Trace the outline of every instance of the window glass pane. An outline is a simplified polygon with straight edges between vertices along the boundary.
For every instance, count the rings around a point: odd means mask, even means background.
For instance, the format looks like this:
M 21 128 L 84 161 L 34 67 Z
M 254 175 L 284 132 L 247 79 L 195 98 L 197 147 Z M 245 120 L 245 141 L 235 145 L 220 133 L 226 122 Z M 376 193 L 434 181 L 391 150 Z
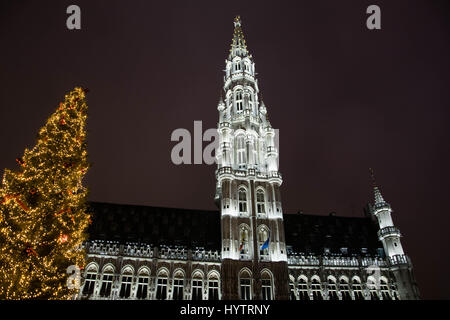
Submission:
M 251 289 L 250 284 L 250 279 L 243 278 L 245 279 L 241 279 L 240 283 L 241 289 L 241 299 L 244 300 L 250 300 L 251 298 L 250 293 Z
M 149 278 L 147 277 L 139 277 L 138 281 L 138 285 L 136 297 L 139 299 L 145 299 L 147 298 L 148 290 L 148 286 Z

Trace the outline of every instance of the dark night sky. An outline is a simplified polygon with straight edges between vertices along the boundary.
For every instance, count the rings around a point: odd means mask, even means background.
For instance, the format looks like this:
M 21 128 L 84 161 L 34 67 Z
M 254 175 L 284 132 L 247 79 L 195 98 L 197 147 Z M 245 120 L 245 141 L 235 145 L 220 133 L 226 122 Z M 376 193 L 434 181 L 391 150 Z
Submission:
M 1 139 L 0 168 L 16 168 L 15 157 L 22 155 L 25 147 L 32 147 L 38 130 L 70 89 L 78 84 L 89 88 L 89 153 L 92 166 L 85 180 L 90 189 L 90 200 L 110 202 L 187 208 L 214 209 L 215 166 L 171 164 L 170 153 L 175 143 L 170 141 L 171 132 L 178 127 L 193 132 L 193 120 L 202 120 L 204 129 L 216 127 L 218 116 L 216 107 L 223 83 L 224 60 L 229 50 L 233 29 L 232 18 L 240 13 L 247 42 L 256 63 L 260 88 L 273 126 L 280 129 L 280 169 L 284 178 L 282 193 L 285 214 L 300 211 L 324 215 L 334 211 L 343 216 L 363 216 L 362 207 L 373 199 L 368 168 L 373 167 L 384 197 L 392 206 L 394 223 L 402 230 L 404 250 L 411 256 L 422 295 L 426 299 L 450 298 L 447 271 L 450 267 L 449 142 L 450 63 L 449 6 L 445 1 L 281 1 L 220 1 L 2 1 L 0 5 L 0 135 Z M 74 2 L 82 9 L 82 31 L 68 31 L 65 25 L 66 7 Z M 382 13 L 382 30 L 370 31 L 365 27 L 366 7 L 371 4 L 380 5 Z

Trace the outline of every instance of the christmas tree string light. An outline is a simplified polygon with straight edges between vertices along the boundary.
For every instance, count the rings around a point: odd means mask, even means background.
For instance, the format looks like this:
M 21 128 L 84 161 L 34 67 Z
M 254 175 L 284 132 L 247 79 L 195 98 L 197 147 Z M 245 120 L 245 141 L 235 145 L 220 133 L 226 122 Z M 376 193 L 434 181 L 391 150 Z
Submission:
M 87 107 L 85 96 L 86 90 L 78 87 L 65 96 L 65 101 L 60 103 L 56 110 L 39 131 L 37 142 L 33 150 L 25 149 L 24 156 L 16 159 L 19 168 L 16 172 L 5 169 L 0 190 L 0 299 L 71 299 L 78 289 L 70 289 L 66 284 L 68 276 L 66 270 L 71 264 L 83 268 L 85 263 L 85 252 L 80 248 L 86 237 L 86 230 L 91 220 L 86 207 L 87 190 L 82 184 L 82 180 L 89 167 L 87 160 L 86 133 Z

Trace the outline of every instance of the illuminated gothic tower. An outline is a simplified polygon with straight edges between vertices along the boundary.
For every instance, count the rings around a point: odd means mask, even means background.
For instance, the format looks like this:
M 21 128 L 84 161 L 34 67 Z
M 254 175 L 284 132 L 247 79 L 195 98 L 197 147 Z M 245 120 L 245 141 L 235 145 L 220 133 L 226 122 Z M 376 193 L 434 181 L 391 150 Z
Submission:
M 234 19 L 234 34 L 229 55 L 225 62 L 224 92 L 225 100 L 221 97 L 218 104 L 219 118 L 218 128 L 219 136 L 219 147 L 217 153 L 218 168 L 216 172 L 217 183 L 216 190 L 216 202 L 221 211 L 222 257 L 222 299 L 288 299 L 288 289 L 287 258 L 283 222 L 283 214 L 280 196 L 281 175 L 278 170 L 278 151 L 276 147 L 276 132 L 269 123 L 267 110 L 259 95 L 258 82 L 256 78 L 255 65 L 246 45 L 241 27 L 241 21 L 239 16 Z
M 378 223 L 379 227 L 378 236 L 383 245 L 386 256 L 390 266 L 390 269 L 395 276 L 399 295 L 401 300 L 419 299 L 419 293 L 417 284 L 414 278 L 412 264 L 410 258 L 404 253 L 400 238 L 400 230 L 394 226 L 391 215 L 392 211 L 391 206 L 383 198 L 379 189 L 374 182 L 374 189 L 375 201 L 372 208 L 372 212 Z

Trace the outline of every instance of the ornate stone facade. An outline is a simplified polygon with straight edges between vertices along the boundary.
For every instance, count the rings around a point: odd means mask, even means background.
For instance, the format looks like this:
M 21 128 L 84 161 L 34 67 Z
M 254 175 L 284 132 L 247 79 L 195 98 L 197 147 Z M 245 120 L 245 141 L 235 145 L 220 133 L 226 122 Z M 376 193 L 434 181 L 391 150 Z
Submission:
M 79 299 L 225 299 L 267 300 L 278 299 L 306 300 L 417 299 L 419 295 L 412 271 L 411 260 L 404 254 L 400 241 L 400 231 L 393 225 L 390 206 L 384 200 L 378 187 L 374 186 L 375 201 L 373 206 L 367 206 L 365 217 L 351 218 L 283 213 L 281 198 L 282 177 L 278 169 L 277 133 L 270 124 L 267 109 L 260 97 L 254 62 L 247 48 L 242 30 L 240 17 L 236 17 L 234 34 L 229 55 L 225 61 L 224 95 L 218 103 L 219 119 L 218 125 L 219 145 L 217 150 L 216 191 L 215 199 L 220 211 L 203 211 L 93 203 L 94 223 L 90 231 L 90 239 L 85 245 L 89 261 L 83 272 L 83 283 Z

